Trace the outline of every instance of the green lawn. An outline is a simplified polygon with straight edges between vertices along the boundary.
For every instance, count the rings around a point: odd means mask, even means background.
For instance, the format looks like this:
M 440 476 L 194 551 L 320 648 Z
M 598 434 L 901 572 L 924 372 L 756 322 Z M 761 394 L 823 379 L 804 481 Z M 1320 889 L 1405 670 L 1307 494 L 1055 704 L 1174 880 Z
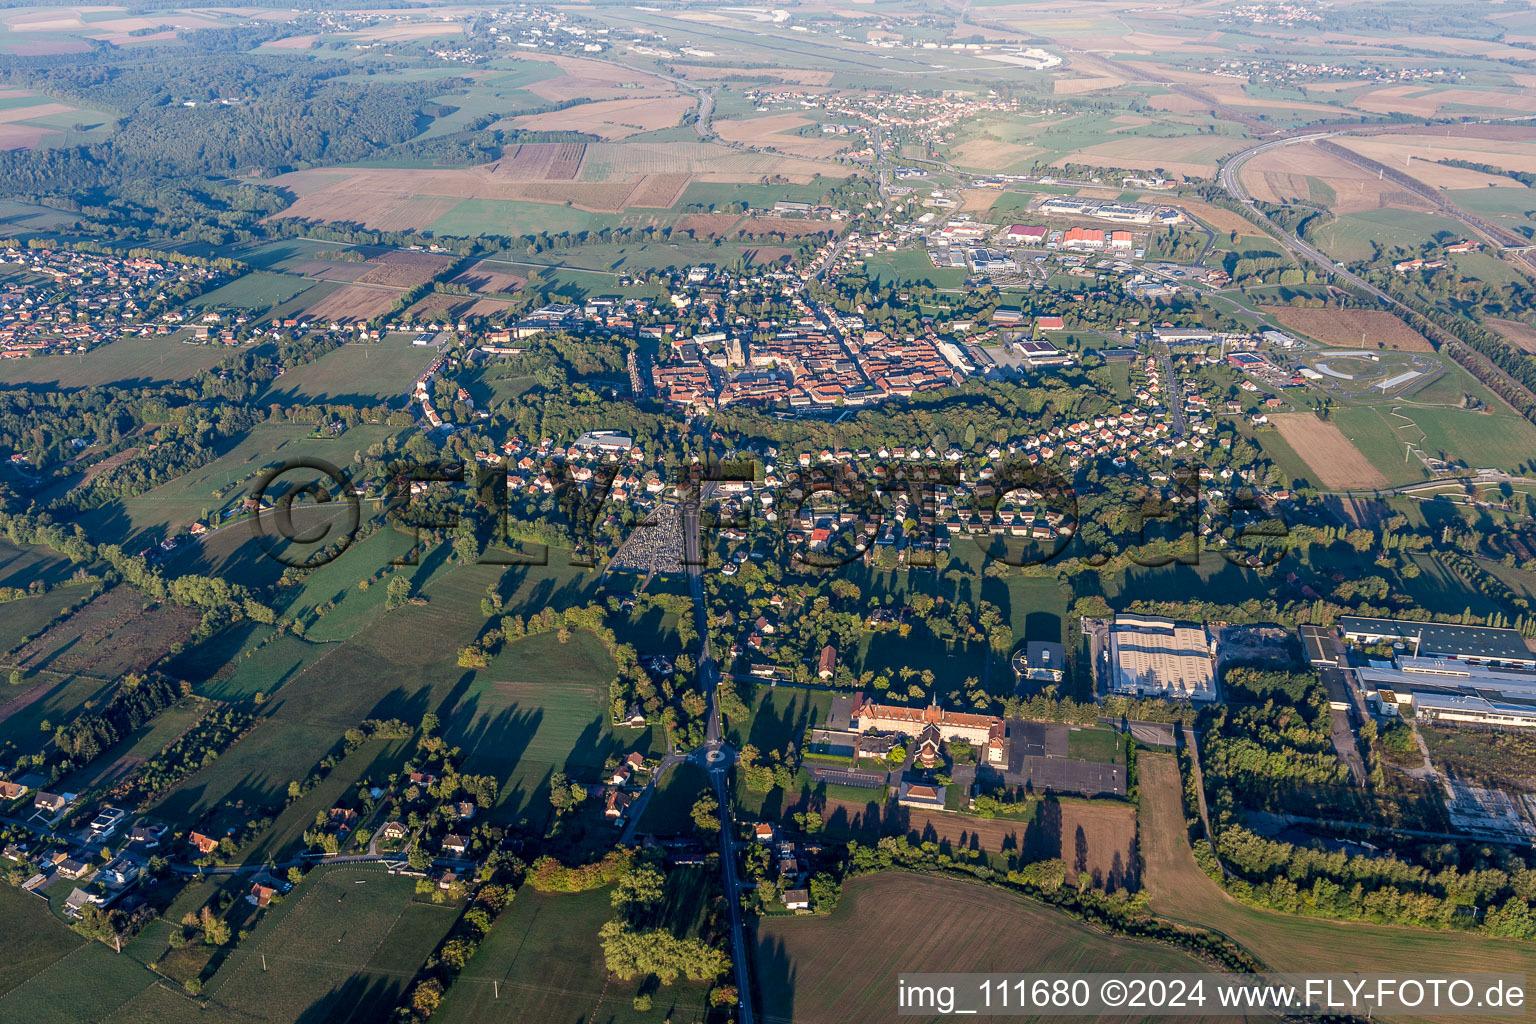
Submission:
M 539 893 L 525 886 L 455 982 L 433 1018 L 435 1024 L 548 1024 L 554 1022 L 600 1021 L 604 1024 L 660 1024 L 664 1021 L 694 1021 L 706 1018 L 705 986 L 683 980 L 652 992 L 652 1010 L 644 1012 L 633 1009 L 633 997 L 641 990 L 641 980 L 623 981 L 607 975 L 597 938 L 599 927 L 614 916 L 607 888 L 578 894 Z
M 1070 730 L 1068 738 L 1068 758 L 1112 764 L 1124 763 L 1125 737 L 1117 731 L 1112 729 L 1089 728 Z
M 318 868 L 258 923 L 252 935 L 228 959 L 205 990 L 223 1005 L 281 1024 L 303 1020 L 366 1024 L 386 1017 L 425 958 L 453 924 L 457 912 L 449 907 L 413 904 L 414 878 L 390 875 L 375 865 L 359 867 L 339 866 Z
M 691 762 L 684 762 L 671 769 L 650 798 L 638 827 L 641 833 L 671 834 L 691 832 L 694 828 L 690 811 L 699 798 L 712 790 L 706 771 Z
M 354 806 L 358 784 L 362 782 L 386 788 L 389 775 L 398 771 L 407 754 L 414 748 L 414 739 L 367 742 L 345 758 L 312 790 L 286 808 L 273 824 L 249 850 L 241 851 L 241 859 L 248 862 L 283 861 L 304 852 L 303 833 L 314 825 L 317 813 L 328 811 L 350 797 Z
M 231 311 L 236 310 L 249 311 L 258 316 L 299 294 L 313 283 L 303 278 L 264 271 L 255 271 L 190 301 L 188 307 L 197 310 Z
M 75 586 L 58 588 L 46 594 L 21 599 L 0 604 L 0 654 L 8 653 L 30 638 L 37 635 L 67 608 L 86 599 L 94 592 L 94 588 Z
M 82 944 L 83 940 L 52 915 L 44 901 L 13 886 L 4 885 L 0 887 L 0 924 L 8 937 L 7 954 L 0 966 L 0 993 L 8 993 Z
M 412 346 L 410 336 L 389 335 L 380 341 L 345 345 L 312 362 L 288 371 L 271 384 L 259 400 L 263 404 L 273 402 L 288 404 L 313 402 L 360 405 L 373 405 L 384 400 L 400 401 L 409 393 L 415 380 L 436 354 L 436 348 Z
M 0 1021 L 30 1021 L 34 1024 L 85 1024 L 112 1019 L 115 1010 L 153 984 L 157 977 L 133 958 L 116 954 L 111 947 L 92 941 L 79 946 L 67 955 L 45 967 L 36 964 L 26 981 L 0 997 Z M 21 899 L 33 898 L 22 894 Z
M 346 731 L 365 719 L 398 717 L 415 723 L 473 676 L 456 665 L 457 650 L 475 637 L 483 623 L 478 604 L 491 571 L 488 567 L 465 566 L 446 569 L 436 579 L 425 565 L 418 572 L 431 581 L 420 591 L 428 602 L 382 613 L 348 642 L 331 645 L 288 680 L 262 707 L 264 718 L 254 731 L 212 764 L 187 779 L 162 802 L 161 812 L 171 820 L 187 820 L 226 801 L 245 801 L 246 808 L 283 801 L 289 781 L 302 779 Z
M 1464 237 L 1465 229 L 1460 223 L 1444 216 L 1393 209 L 1383 209 L 1347 214 L 1311 233 L 1310 240 L 1336 259 L 1350 261 L 1369 259 L 1372 255 L 1372 241 L 1384 247 L 1403 246 L 1416 249 L 1427 242 L 1440 238 L 1454 240 Z
M 502 788 L 494 816 L 509 820 L 524 815 L 540 820 L 550 813 L 546 785 L 551 772 L 564 768 L 573 778 L 594 777 L 607 757 L 638 749 L 651 753 L 658 730 L 615 730 L 610 723 L 607 686 L 616 669 L 606 652 L 591 634 L 576 632 L 565 645 L 552 633 L 527 638 L 506 647 L 487 668 L 472 673 L 443 711 L 447 739 L 465 751 L 465 771 L 496 776 Z
M 806 690 L 790 687 L 769 687 L 759 683 L 757 695 L 749 707 L 750 717 L 744 722 L 729 719 L 725 724 L 727 741 L 739 749 L 749 743 L 765 754 L 773 750 L 784 751 L 789 743 L 799 744 L 808 728 L 824 725 L 833 696 L 830 692 Z
M 168 337 L 126 338 L 100 345 L 81 355 L 52 355 L 0 361 L 0 385 L 44 384 L 69 389 L 115 385 L 124 387 L 190 379 L 228 356 L 230 350 L 221 345 L 190 344 Z

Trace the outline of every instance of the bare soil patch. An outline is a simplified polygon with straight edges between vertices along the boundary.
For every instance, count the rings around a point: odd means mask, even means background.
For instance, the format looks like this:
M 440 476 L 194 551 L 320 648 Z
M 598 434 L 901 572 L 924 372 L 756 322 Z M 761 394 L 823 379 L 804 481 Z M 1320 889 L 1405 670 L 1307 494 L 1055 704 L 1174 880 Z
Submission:
M 676 224 L 677 229 L 691 232 L 695 238 L 714 237 L 726 237 L 734 226 L 742 219 L 740 215 L 731 213 L 715 213 L 711 214 L 695 214 L 687 215 L 679 219 Z
M 101 594 L 83 608 L 46 631 L 16 653 L 16 663 L 29 670 L 42 669 L 57 672 L 110 678 L 132 672 L 141 674 L 167 654 L 171 647 L 190 638 L 200 618 L 194 610 L 167 603 L 153 603 L 128 586 L 118 586 Z
M 1270 416 L 1271 420 L 1284 440 L 1298 453 L 1326 487 L 1337 489 L 1364 489 L 1384 487 L 1389 482 L 1347 438 L 1334 423 L 1321 421 L 1312 413 L 1286 413 Z
M 1536 354 L 1536 328 L 1523 322 L 1494 318 L 1490 318 L 1486 323 L 1512 344 L 1526 352 Z
M 629 198 L 629 205 L 635 207 L 665 209 L 670 208 L 679 202 L 685 189 L 691 180 L 691 175 L 684 173 L 679 174 L 662 174 L 645 176 Z
M 451 257 L 436 254 L 404 251 L 393 251 L 369 261 L 373 268 L 357 278 L 355 283 L 381 285 L 404 289 L 411 288 L 426 282 L 453 262 Z
M 500 293 L 511 293 L 526 284 L 526 277 L 500 269 L 494 265 L 482 261 L 474 264 L 454 278 L 452 283 L 464 285 L 477 292 Z
M 1244 164 L 1240 172 L 1242 180 L 1256 199 L 1272 202 L 1281 202 L 1287 199 L 1312 199 L 1312 187 L 1307 178 L 1314 178 L 1333 191 L 1335 199 L 1330 208 L 1336 215 L 1390 207 L 1419 211 L 1431 209 L 1426 202 L 1392 182 L 1381 179 L 1376 174 L 1308 144 L 1279 147 L 1259 155 Z
M 1286 306 L 1262 306 L 1263 312 L 1275 318 L 1286 328 L 1297 331 L 1325 344 L 1346 348 L 1360 348 L 1363 336 L 1366 348 L 1382 343 L 1388 348 L 1404 351 L 1433 352 L 1435 347 L 1427 339 L 1390 312 L 1383 310 L 1320 308 L 1309 309 Z
M 794 155 L 816 158 L 829 156 L 848 148 L 849 142 L 842 138 L 817 136 L 808 137 L 792 134 L 797 130 L 812 123 L 810 119 L 797 114 L 787 113 L 736 120 L 718 120 L 714 122 L 715 131 L 726 140 L 760 148 L 769 148 Z
M 387 288 L 346 285 L 305 309 L 304 314 L 320 321 L 346 324 L 366 321 L 388 310 L 399 296 L 398 292 Z

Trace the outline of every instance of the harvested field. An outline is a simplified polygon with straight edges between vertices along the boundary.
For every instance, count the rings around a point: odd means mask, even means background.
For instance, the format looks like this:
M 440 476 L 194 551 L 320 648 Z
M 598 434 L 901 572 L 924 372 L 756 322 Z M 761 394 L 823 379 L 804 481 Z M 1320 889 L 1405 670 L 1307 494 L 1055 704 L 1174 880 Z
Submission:
M 678 203 L 691 180 L 691 174 L 661 174 L 645 176 L 629 198 L 628 205 L 632 207 L 667 209 Z
M 28 106 L 0 110 L 0 124 L 9 124 L 36 118 L 71 113 L 79 108 L 66 104 L 50 102 Z
M 0 125 L 0 150 L 11 150 L 36 147 L 45 136 L 61 134 L 53 130 L 13 124 Z
M 366 287 L 358 285 L 346 285 L 322 298 L 304 310 L 304 315 L 325 322 L 349 323 L 364 322 L 388 310 L 399 296 L 397 291 L 381 287 Z
M 951 151 L 952 159 L 964 166 L 987 170 L 1004 170 L 1031 160 L 1044 152 L 1039 148 L 991 139 L 975 139 L 956 145 Z
M 502 264 L 493 264 L 480 260 L 452 279 L 452 283 L 465 285 L 473 291 L 485 293 L 512 293 L 524 285 L 528 279 L 524 276 L 507 272 Z
M 850 880 L 836 911 L 827 917 L 771 917 L 759 922 L 753 954 L 764 1024 L 860 1024 L 894 1019 L 893 994 L 899 974 L 909 971 L 1038 971 L 1045 972 L 1140 971 L 1189 972 L 1203 969 L 1194 958 L 1171 947 L 1106 935 L 1032 900 L 973 882 L 901 872 L 884 872 Z
M 374 268 L 355 279 L 357 284 L 381 285 L 395 288 L 408 289 L 429 281 L 438 273 L 454 262 L 452 257 L 427 253 L 404 251 L 391 251 L 369 262 Z
M 1372 489 L 1386 486 L 1388 481 L 1349 440 L 1334 423 L 1322 421 L 1311 413 L 1285 413 L 1272 415 L 1270 419 L 1286 443 L 1302 457 L 1324 486 L 1336 489 Z
M 1163 169 L 1166 173 L 1192 177 L 1207 177 L 1215 175 L 1217 159 L 1245 146 L 1244 141 L 1219 136 L 1156 138 L 1137 136 L 1121 136 L 1109 141 L 1082 148 L 1055 161 L 1055 167 L 1075 163 L 1148 170 Z
M 501 160 L 497 163 L 490 165 L 493 170 L 500 170 L 510 178 L 526 180 L 543 180 L 550 177 L 548 170 L 556 152 L 566 145 L 559 143 L 532 143 L 518 145 L 503 153 Z
M 626 99 L 600 100 L 563 110 L 513 117 L 509 123 L 518 128 L 539 131 L 575 131 L 593 134 L 605 139 L 622 139 L 632 135 L 677 125 L 684 114 L 695 106 L 694 99 L 674 92 L 654 96 Z
M 1233 211 L 1197 200 L 1169 197 L 1164 195 L 1149 194 L 1138 197 L 1140 202 L 1172 206 L 1183 210 L 1218 232 L 1227 232 L 1242 235 L 1257 235 L 1263 233 L 1261 229 Z
M 1279 321 L 1285 328 L 1299 332 L 1326 345 L 1355 349 L 1364 347 L 1374 347 L 1379 343 L 1390 349 L 1419 352 L 1433 352 L 1435 347 L 1427 339 L 1390 312 L 1381 310 L 1338 309 L 1318 308 L 1310 309 L 1285 306 L 1262 306 L 1262 311 Z
M 760 237 L 772 234 L 780 234 L 787 238 L 821 234 L 839 234 L 845 228 L 843 224 L 830 221 L 768 217 L 746 219 L 736 230 L 739 237 Z
M 799 158 L 737 151 L 721 145 L 704 143 L 587 144 L 573 180 L 553 178 L 550 173 L 562 144 L 529 144 L 510 149 L 502 159 L 476 167 L 449 169 L 352 168 L 293 172 L 271 180 L 274 185 L 292 190 L 299 199 L 276 216 L 335 222 L 354 222 L 381 229 L 427 228 L 453 210 L 460 200 L 498 200 L 564 204 L 592 213 L 619 213 L 637 201 L 660 204 L 668 186 L 681 195 L 684 174 L 710 182 L 755 183 L 765 174 L 780 174 L 792 183 L 805 184 L 818 175 L 845 178 L 848 168 Z
M 741 215 L 730 213 L 715 213 L 713 214 L 690 214 L 679 219 L 674 227 L 678 230 L 691 232 L 695 238 L 714 237 L 727 237 L 738 222 L 742 220 Z
M 526 183 L 519 198 L 529 201 L 564 205 L 568 204 L 576 208 L 597 213 L 619 213 L 631 205 L 630 198 L 636 191 L 636 184 L 624 182 L 604 183 L 572 182 L 551 182 Z
M 1354 151 L 1406 172 L 1428 184 L 1443 188 L 1522 187 L 1520 183 L 1509 178 L 1438 164 L 1439 160 L 1456 160 L 1491 165 L 1510 171 L 1536 172 L 1536 137 L 1528 135 L 1522 138 L 1475 137 L 1463 135 L 1395 133 L 1361 138 L 1342 136 L 1335 141 Z
M 977 213 L 989 210 L 1001 194 L 1000 190 L 992 189 L 971 189 L 961 191 L 962 203 L 962 211 L 968 213 Z
M 374 268 L 368 263 L 339 263 L 326 260 L 313 260 L 294 267 L 290 272 L 305 277 L 319 280 L 352 283 Z
M 1376 174 L 1323 151 L 1309 143 L 1282 147 L 1260 154 L 1243 165 L 1240 173 L 1243 183 L 1257 200 L 1279 203 L 1289 199 L 1307 200 L 1327 205 L 1337 215 L 1389 207 L 1419 211 L 1431 209 L 1426 202 L 1392 182 L 1380 179 Z
M 448 320 L 455 321 L 466 316 L 489 316 L 512 309 L 514 305 L 510 300 L 459 296 L 435 292 L 424 297 L 401 315 L 405 318 L 416 321 Z
M 825 818 L 829 832 L 839 835 L 904 836 L 914 842 L 935 841 L 957 849 L 977 850 L 1026 863 L 1056 857 L 1063 859 L 1071 872 L 1088 871 L 1099 886 L 1114 889 L 1137 887 L 1136 820 L 1133 806 L 1120 802 L 1043 799 L 1032 821 L 975 818 L 967 815 L 901 807 L 892 800 L 881 804 L 877 789 L 868 801 L 813 796 L 807 791 L 786 804 L 782 818 L 807 809 L 818 810 Z
M 1490 318 L 1486 323 L 1512 344 L 1526 352 L 1536 354 L 1536 328 L 1523 322 L 1494 318 Z
M 1352 105 L 1361 110 L 1376 113 L 1403 113 L 1413 116 L 1429 118 L 1437 115 L 1442 108 L 1449 106 L 1488 108 L 1506 111 L 1513 113 L 1529 113 L 1530 99 L 1521 91 L 1507 90 L 1434 89 L 1418 85 L 1399 85 L 1370 91 L 1355 99 Z
M 585 143 L 563 143 L 558 145 L 550 162 L 547 178 L 554 180 L 573 180 L 577 175 L 585 153 Z
M 1124 80 L 1119 77 L 1104 77 L 1078 78 L 1057 78 L 1053 83 L 1053 92 L 1057 95 L 1074 95 L 1114 88 L 1124 84 Z
M 760 246 L 754 248 L 744 249 L 743 256 L 752 262 L 760 265 L 764 265 L 775 262 L 787 262 L 792 261 L 794 254 L 792 250 L 783 247 L 767 246 Z
M 54 672 L 112 678 L 132 672 L 142 673 L 163 657 L 173 645 L 187 641 L 200 620 L 198 614 L 191 609 L 166 603 L 149 603 L 145 596 L 126 586 L 117 586 L 103 593 L 73 615 L 48 630 L 17 652 L 13 661 L 28 671 L 44 669 Z
M 767 148 L 793 155 L 813 158 L 830 156 L 849 147 L 847 139 L 817 135 L 808 137 L 792 133 L 814 121 L 798 114 L 786 113 L 736 120 L 716 120 L 712 125 L 720 137 L 729 141 L 758 148 Z
M 534 52 L 517 52 L 516 59 L 552 64 L 561 70 L 564 76 L 584 82 L 614 86 L 622 84 L 638 85 L 644 88 L 671 89 L 664 80 L 637 70 L 586 58 Z M 529 85 L 528 90 L 547 99 L 579 98 L 586 93 L 579 93 L 574 96 L 561 96 L 554 92 L 549 95 L 539 92 L 539 86 L 559 83 L 561 79 L 556 77 Z

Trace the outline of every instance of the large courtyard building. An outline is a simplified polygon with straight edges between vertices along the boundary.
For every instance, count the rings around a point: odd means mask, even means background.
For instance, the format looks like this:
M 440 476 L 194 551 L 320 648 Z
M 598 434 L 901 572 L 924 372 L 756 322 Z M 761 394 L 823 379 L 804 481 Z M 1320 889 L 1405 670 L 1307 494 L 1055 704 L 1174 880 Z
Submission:
M 1111 689 L 1114 693 L 1137 696 L 1151 696 L 1198 700 L 1213 700 L 1216 696 L 1214 645 L 1207 630 L 1202 624 L 1182 622 L 1159 616 L 1123 614 L 1115 616 L 1109 630 L 1107 655 Z
M 979 752 L 983 752 L 987 763 L 1000 764 L 1006 760 L 1005 739 L 1006 731 L 1003 719 L 993 716 L 946 711 L 936 703 L 923 707 L 913 707 L 876 704 L 862 697 L 851 711 L 851 723 L 857 732 L 900 733 L 924 741 L 963 739 Z

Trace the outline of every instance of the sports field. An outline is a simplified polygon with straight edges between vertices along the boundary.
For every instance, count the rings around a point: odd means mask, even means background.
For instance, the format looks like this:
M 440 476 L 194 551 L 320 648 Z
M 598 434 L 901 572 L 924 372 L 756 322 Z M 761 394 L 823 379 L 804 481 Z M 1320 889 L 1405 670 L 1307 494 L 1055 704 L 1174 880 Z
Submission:
M 1409 965 L 1428 965 L 1447 973 L 1496 970 L 1529 973 L 1536 971 L 1536 949 L 1530 944 L 1473 935 L 1297 917 L 1247 907 L 1230 898 L 1197 866 L 1187 841 L 1178 767 L 1173 755 L 1144 753 L 1138 759 L 1141 795 L 1141 847 L 1145 865 L 1145 885 L 1156 913 L 1176 921 L 1216 929 L 1240 943 L 1272 969 L 1280 971 L 1361 972 L 1393 973 Z
M 838 1024 L 892 1019 L 897 977 L 910 972 L 1086 972 L 1101 971 L 1186 972 L 1204 969 L 1196 960 L 1173 948 L 1106 935 L 1032 900 L 975 883 L 897 871 L 856 878 L 847 885 L 837 910 L 828 917 L 772 917 L 758 923 L 753 951 L 756 986 L 761 993 L 761 1019 L 767 1024 Z

